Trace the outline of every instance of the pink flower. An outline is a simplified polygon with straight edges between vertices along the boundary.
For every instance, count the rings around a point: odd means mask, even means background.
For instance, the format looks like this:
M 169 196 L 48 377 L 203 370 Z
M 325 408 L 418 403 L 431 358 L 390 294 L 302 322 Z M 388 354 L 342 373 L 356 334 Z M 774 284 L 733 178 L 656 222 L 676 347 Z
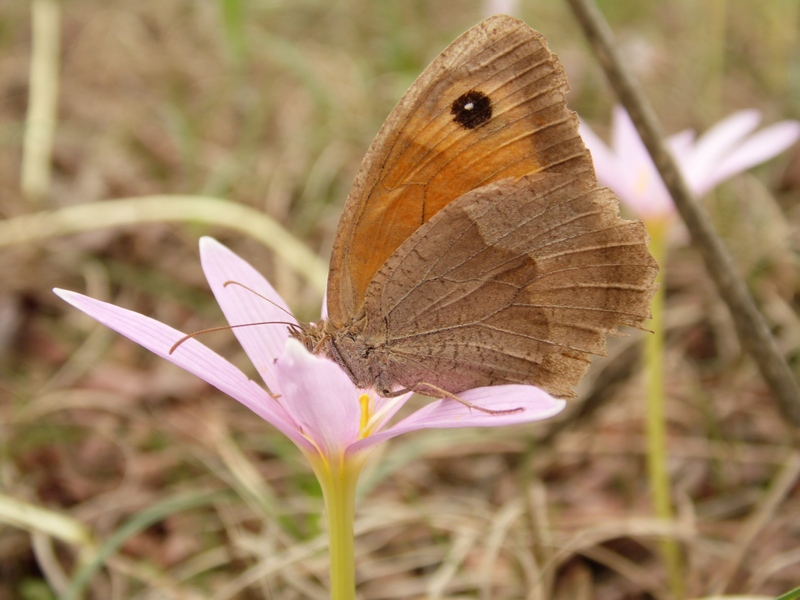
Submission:
M 753 133 L 762 119 L 758 110 L 743 110 L 732 115 L 717 124 L 695 141 L 695 131 L 687 130 L 669 137 L 668 144 L 692 192 L 699 197 L 730 177 L 768 160 L 786 149 L 800 139 L 800 122 L 786 120 Z M 674 207 L 670 196 L 626 111 L 617 105 L 613 115 L 611 149 L 586 124 L 581 121 L 580 132 L 593 157 L 599 182 L 612 189 L 631 210 L 644 220 L 656 219 L 674 213 Z
M 547 418 L 560 412 L 566 404 L 535 387 L 518 385 L 498 386 L 470 390 L 461 394 L 463 399 L 485 408 L 499 410 L 523 407 L 520 412 L 493 415 L 470 408 L 450 399 L 434 401 L 394 425 L 388 423 L 411 395 L 386 400 L 370 390 L 358 389 L 340 367 L 328 359 L 310 354 L 297 340 L 290 338 L 287 325 L 271 324 L 234 328 L 234 332 L 262 378 L 270 393 L 226 360 L 193 338 L 186 340 L 170 355 L 169 350 L 185 334 L 146 316 L 69 291 L 54 290 L 60 297 L 97 320 L 173 363 L 196 375 L 241 403 L 289 437 L 317 466 L 345 461 L 381 442 L 404 433 L 429 428 L 480 427 L 518 424 Z M 296 322 L 285 303 L 266 280 L 247 263 L 211 237 L 200 240 L 201 261 L 208 281 L 230 325 L 254 323 Z M 233 280 L 243 285 L 223 285 Z
M 494 15 L 504 15 L 519 16 L 519 0 L 485 0 L 482 4 L 482 13 L 484 18 Z

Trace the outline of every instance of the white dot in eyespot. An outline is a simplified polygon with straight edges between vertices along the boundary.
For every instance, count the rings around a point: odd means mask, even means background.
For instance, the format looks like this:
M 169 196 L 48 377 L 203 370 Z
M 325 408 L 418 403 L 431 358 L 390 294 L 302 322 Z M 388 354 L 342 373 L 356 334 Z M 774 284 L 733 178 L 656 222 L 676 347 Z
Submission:
M 465 110 L 472 110 L 474 107 L 474 103 L 472 102 L 468 102 L 470 103 L 465 104 L 463 108 Z

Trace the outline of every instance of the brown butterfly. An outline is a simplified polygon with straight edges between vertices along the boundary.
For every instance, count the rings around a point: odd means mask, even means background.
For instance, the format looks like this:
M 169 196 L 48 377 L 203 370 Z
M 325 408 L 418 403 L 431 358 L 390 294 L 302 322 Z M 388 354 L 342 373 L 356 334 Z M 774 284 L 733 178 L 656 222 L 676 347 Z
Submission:
M 617 198 L 608 189 L 598 188 L 590 156 L 579 135 L 577 118 L 566 106 L 567 79 L 556 56 L 551 53 L 543 36 L 513 17 L 499 16 L 486 19 L 456 39 L 424 71 L 392 111 L 366 154 L 347 200 L 334 243 L 327 293 L 327 320 L 294 332 L 307 348 L 335 360 L 360 388 L 374 387 L 385 396 L 409 390 L 440 398 L 476 387 L 515 383 L 536 385 L 557 396 L 570 397 L 589 364 L 589 355 L 605 353 L 605 337 L 621 325 L 640 327 L 647 320 L 658 266 L 647 250 L 647 237 L 642 223 L 619 219 Z

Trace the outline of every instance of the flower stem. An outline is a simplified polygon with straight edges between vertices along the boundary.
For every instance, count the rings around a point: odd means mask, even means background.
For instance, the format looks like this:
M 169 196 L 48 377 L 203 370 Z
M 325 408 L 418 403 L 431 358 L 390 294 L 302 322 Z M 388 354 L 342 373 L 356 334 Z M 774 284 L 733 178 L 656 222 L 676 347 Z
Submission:
M 666 235 L 668 222 L 665 218 L 648 222 L 647 226 L 651 237 L 650 250 L 652 255 L 661 266 L 656 282 L 659 286 L 652 301 L 652 319 L 650 323 L 653 333 L 646 336 L 645 355 L 648 375 L 647 394 L 647 419 L 646 424 L 648 471 L 656 516 L 666 521 L 673 519 L 669 477 L 667 470 L 666 422 L 664 406 L 664 375 L 663 370 L 664 348 L 664 302 L 665 292 L 663 284 L 664 265 L 666 256 Z M 662 553 L 667 567 L 669 584 L 675 598 L 683 598 L 683 588 L 682 565 L 679 547 L 674 539 L 664 539 L 661 544 Z
M 323 491 L 328 527 L 330 563 L 330 596 L 332 600 L 355 600 L 354 533 L 353 528 L 356 485 L 363 465 L 363 460 L 347 458 L 330 462 L 315 460 L 311 461 Z

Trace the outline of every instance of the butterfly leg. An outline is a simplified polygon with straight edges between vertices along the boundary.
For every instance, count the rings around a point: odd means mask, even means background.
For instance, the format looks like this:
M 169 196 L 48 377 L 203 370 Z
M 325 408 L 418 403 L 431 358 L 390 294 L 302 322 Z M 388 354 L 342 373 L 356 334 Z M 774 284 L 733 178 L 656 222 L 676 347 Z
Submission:
M 432 391 L 440 398 L 448 398 L 458 402 L 470 409 L 474 409 L 489 414 L 495 415 L 512 414 L 520 412 L 524 410 L 522 406 L 511 409 L 497 410 L 486 408 L 468 401 L 450 392 L 432 384 L 421 382 L 415 387 L 420 388 L 426 388 Z M 384 390 L 380 392 L 382 396 L 388 398 L 396 397 L 410 392 L 419 391 L 410 389 L 402 389 L 400 390 Z

